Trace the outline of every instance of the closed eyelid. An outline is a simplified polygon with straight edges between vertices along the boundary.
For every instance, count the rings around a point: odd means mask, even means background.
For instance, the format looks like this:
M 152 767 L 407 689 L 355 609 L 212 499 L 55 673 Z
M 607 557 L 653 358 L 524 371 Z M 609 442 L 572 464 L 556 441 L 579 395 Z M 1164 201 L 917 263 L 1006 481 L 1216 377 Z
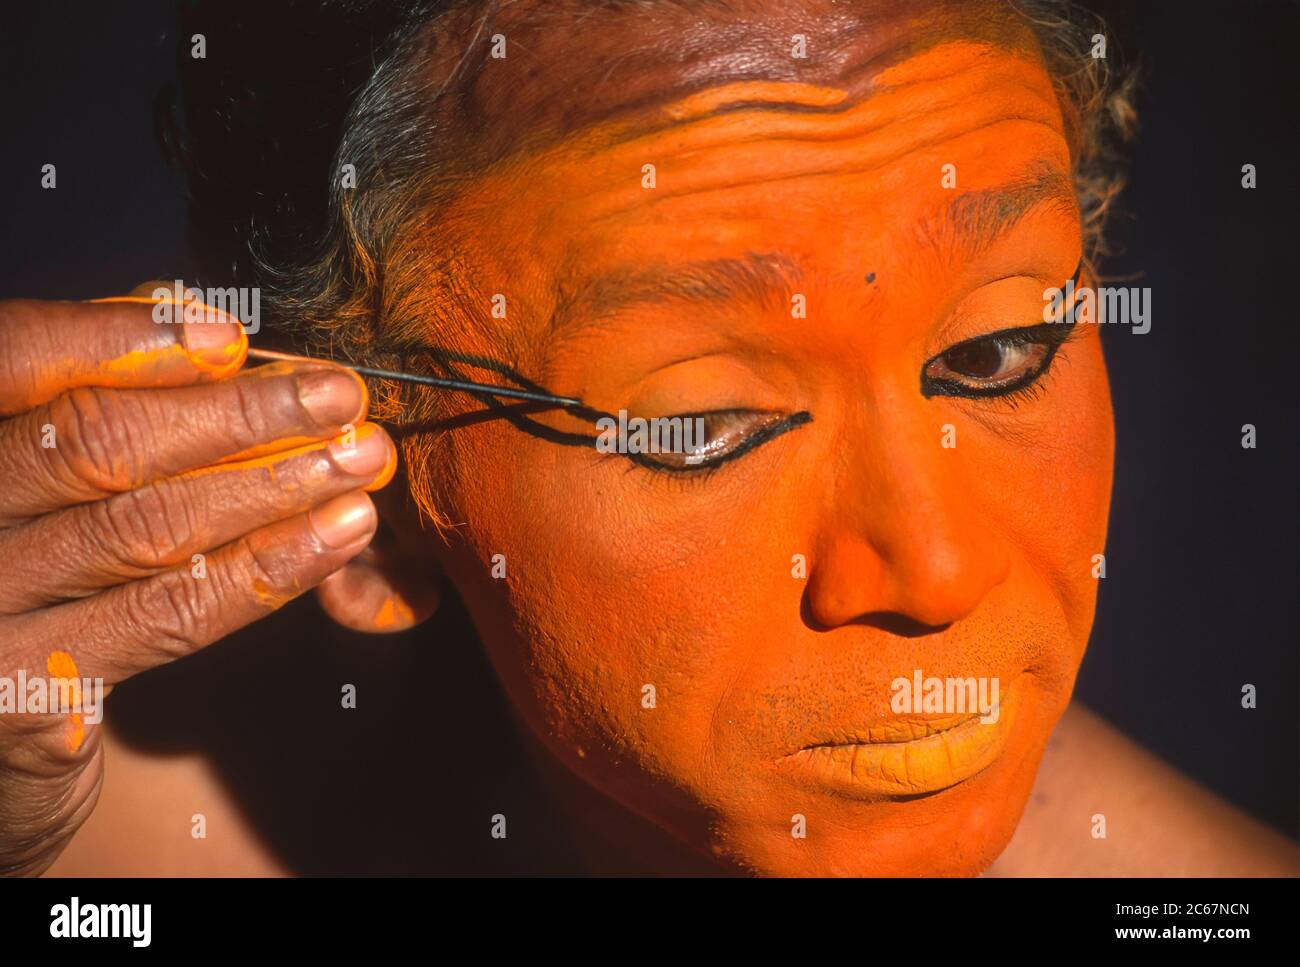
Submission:
M 658 472 L 685 475 L 705 473 L 748 454 L 763 445 L 782 435 L 812 422 L 813 417 L 810 411 L 798 411 L 768 424 L 742 439 L 734 448 L 704 463 L 681 467 L 654 460 L 650 454 L 625 454 L 633 463 Z

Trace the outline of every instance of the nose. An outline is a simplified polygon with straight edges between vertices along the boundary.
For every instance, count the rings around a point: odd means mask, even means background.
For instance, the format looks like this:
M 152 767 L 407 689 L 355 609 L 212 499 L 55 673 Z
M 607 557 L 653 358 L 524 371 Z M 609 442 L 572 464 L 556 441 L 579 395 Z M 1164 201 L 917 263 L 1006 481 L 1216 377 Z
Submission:
M 896 629 L 945 627 L 970 615 L 1009 572 L 1011 555 L 1007 542 L 984 520 L 962 457 L 955 449 L 943 449 L 937 421 L 933 433 L 925 433 L 926 426 L 892 427 L 880 437 L 890 442 L 885 446 L 866 445 L 847 462 L 852 469 L 836 486 L 827 524 L 821 529 L 809 571 L 808 602 L 811 619 L 826 628 L 866 619 Z

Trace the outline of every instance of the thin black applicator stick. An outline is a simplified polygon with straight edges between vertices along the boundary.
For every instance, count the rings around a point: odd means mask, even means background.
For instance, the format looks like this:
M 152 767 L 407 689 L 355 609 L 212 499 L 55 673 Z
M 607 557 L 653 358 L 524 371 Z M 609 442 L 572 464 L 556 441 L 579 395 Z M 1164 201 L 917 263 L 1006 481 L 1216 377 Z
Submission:
M 361 375 L 413 383 L 447 390 L 490 395 L 552 404 L 564 407 L 582 406 L 582 400 L 511 387 L 466 381 L 447 379 L 419 374 L 387 370 L 358 365 L 334 359 L 307 356 L 263 349 L 250 348 L 247 354 L 249 358 L 267 361 L 286 361 L 293 362 L 312 361 L 329 362 L 351 370 Z

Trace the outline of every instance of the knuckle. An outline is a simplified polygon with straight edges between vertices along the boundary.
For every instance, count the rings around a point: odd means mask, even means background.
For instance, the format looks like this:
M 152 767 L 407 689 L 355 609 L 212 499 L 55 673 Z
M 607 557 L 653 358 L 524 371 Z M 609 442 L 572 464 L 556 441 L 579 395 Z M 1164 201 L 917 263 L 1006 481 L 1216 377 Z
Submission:
M 121 394 L 96 388 L 77 388 L 64 394 L 49 404 L 49 421 L 56 429 L 58 445 L 44 451 L 76 482 L 99 491 L 112 493 L 128 490 L 143 476 L 148 421 L 132 420 Z
M 210 642 L 215 636 L 216 623 L 214 594 L 209 590 L 209 581 L 193 578 L 186 569 L 163 572 L 150 581 L 129 585 L 136 599 L 130 609 L 146 627 L 145 632 L 156 647 L 174 657 L 180 657 L 191 654 Z
M 251 447 L 273 435 L 274 431 L 273 422 L 268 411 L 268 403 L 261 389 L 266 384 L 259 381 L 233 380 L 225 384 L 231 397 L 226 417 L 230 422 L 232 436 L 240 449 Z
M 285 553 L 283 548 L 278 549 L 261 545 L 248 535 L 237 541 L 234 548 L 237 565 L 233 570 L 232 577 L 237 574 L 241 593 L 247 596 L 250 588 L 256 600 L 264 604 L 284 602 L 300 593 L 304 589 L 296 567 L 296 561 L 293 555 Z
M 192 543 L 196 528 L 190 503 L 175 491 L 175 485 L 169 488 L 151 485 L 87 506 L 86 516 L 91 528 L 91 538 L 104 552 L 107 558 L 133 571 L 158 569 L 175 563 L 176 555 Z
M 247 537 L 243 537 L 239 543 L 240 558 L 245 562 L 246 575 L 254 582 L 260 581 L 273 591 L 286 592 L 292 589 L 295 582 L 295 571 L 286 557 L 261 546 Z

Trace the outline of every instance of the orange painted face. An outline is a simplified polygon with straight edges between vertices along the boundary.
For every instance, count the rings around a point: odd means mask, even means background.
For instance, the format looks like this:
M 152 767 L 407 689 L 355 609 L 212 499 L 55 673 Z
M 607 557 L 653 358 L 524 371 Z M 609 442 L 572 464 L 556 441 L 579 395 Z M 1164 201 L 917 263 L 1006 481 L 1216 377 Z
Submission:
M 596 124 L 498 163 L 468 185 L 446 210 L 440 230 L 477 289 L 506 294 L 512 326 L 529 330 L 520 368 L 539 383 L 605 411 L 652 417 L 705 414 L 716 457 L 687 472 L 651 468 L 588 446 L 561 446 L 494 421 L 456 430 L 458 459 L 443 487 L 456 528 L 442 561 L 466 602 L 512 699 L 552 752 L 581 777 L 696 847 L 749 869 L 782 873 L 975 873 L 994 859 L 1014 830 L 1050 731 L 1067 703 L 1093 620 L 1093 555 L 1103 553 L 1112 459 L 1110 399 L 1096 327 L 1043 326 L 1044 289 L 1064 284 L 1081 260 L 1081 227 L 1069 191 L 1070 156 L 1049 79 L 1035 58 L 983 43 L 946 40 L 872 71 L 855 88 L 781 80 L 727 80 L 615 123 Z M 948 704 L 899 711 L 899 679 L 984 679 L 999 706 L 987 724 Z M 569 414 L 538 416 L 556 430 L 594 432 Z M 506 579 L 491 576 L 495 554 L 505 555 Z

